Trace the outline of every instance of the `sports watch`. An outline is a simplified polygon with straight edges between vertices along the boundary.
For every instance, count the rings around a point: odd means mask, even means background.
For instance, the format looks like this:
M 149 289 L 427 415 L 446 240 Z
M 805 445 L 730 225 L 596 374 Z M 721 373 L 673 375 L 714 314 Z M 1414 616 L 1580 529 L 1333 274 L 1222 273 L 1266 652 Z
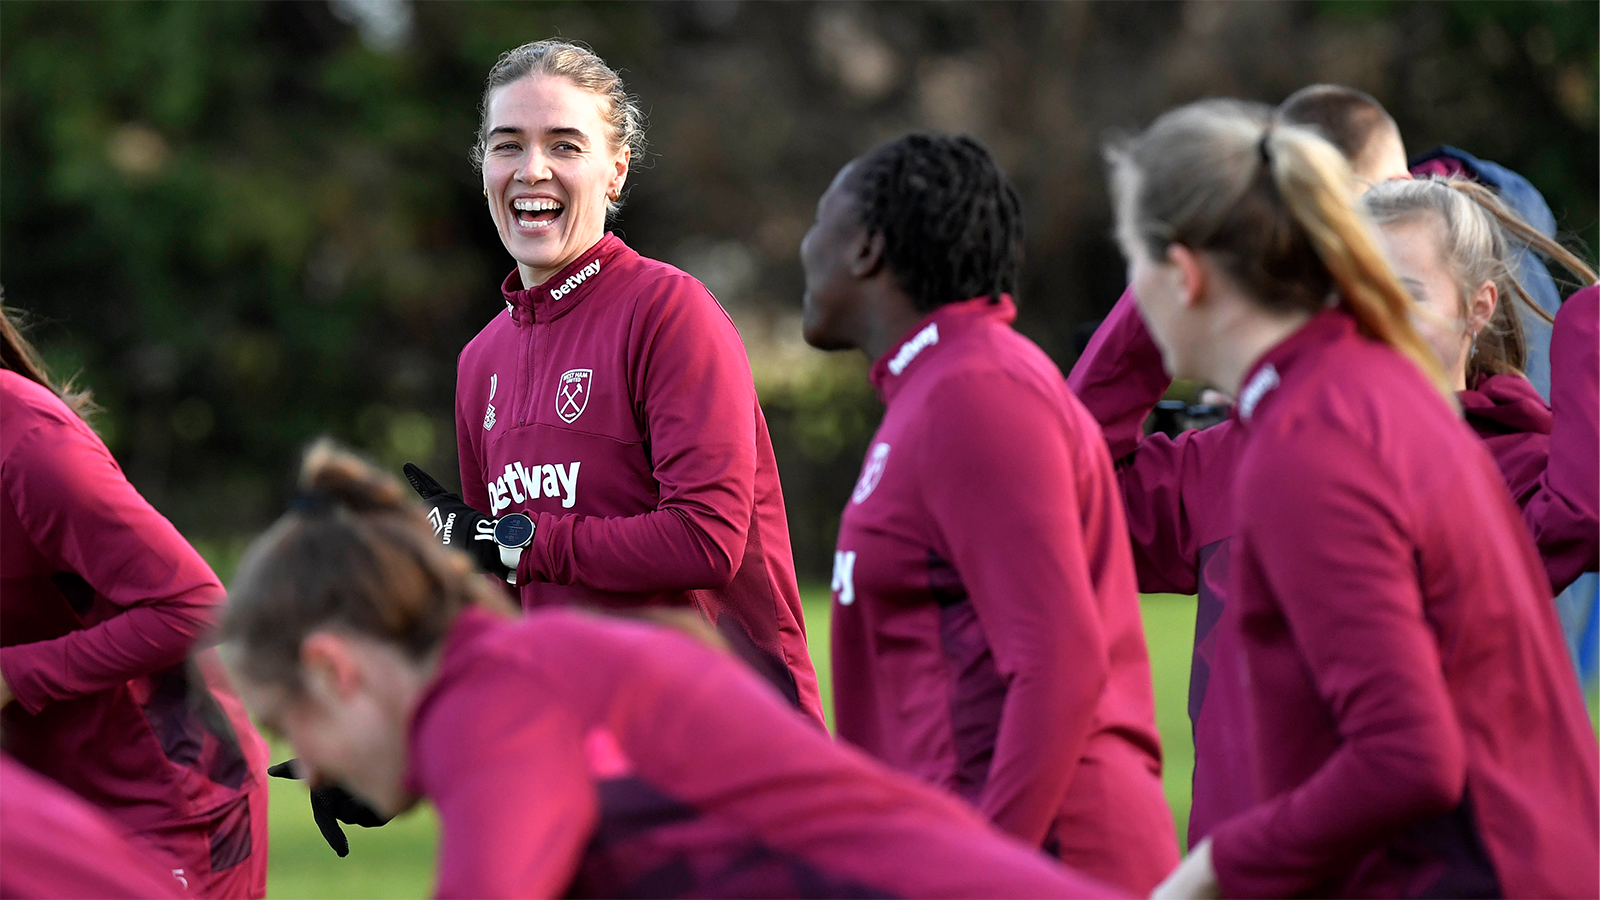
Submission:
M 493 539 L 498 546 L 501 562 L 510 569 L 505 580 L 510 584 L 517 585 L 517 568 L 524 550 L 531 544 L 535 529 L 532 519 L 524 513 L 509 513 L 499 518 L 494 526 Z

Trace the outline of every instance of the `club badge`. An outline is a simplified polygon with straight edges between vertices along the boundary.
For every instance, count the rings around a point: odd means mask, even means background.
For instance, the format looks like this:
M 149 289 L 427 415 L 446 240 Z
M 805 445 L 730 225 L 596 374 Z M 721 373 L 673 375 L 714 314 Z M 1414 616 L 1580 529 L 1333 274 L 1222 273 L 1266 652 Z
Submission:
M 878 484 L 885 470 L 890 449 L 890 445 L 880 442 L 872 447 L 851 497 L 853 503 L 860 504 L 871 494 Z
M 589 399 L 592 376 L 592 369 L 571 369 L 561 375 L 557 386 L 556 407 L 557 414 L 564 422 L 571 424 L 584 412 Z

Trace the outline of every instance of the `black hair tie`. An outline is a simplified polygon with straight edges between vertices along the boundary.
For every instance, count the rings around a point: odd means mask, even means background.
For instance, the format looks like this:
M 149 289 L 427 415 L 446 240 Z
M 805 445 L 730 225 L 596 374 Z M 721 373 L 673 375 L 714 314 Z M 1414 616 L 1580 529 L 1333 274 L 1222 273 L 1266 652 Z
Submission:
M 288 504 L 288 511 L 305 516 L 316 516 L 329 514 L 335 507 L 337 502 L 333 496 L 324 490 L 314 488 L 296 492 L 291 498 Z

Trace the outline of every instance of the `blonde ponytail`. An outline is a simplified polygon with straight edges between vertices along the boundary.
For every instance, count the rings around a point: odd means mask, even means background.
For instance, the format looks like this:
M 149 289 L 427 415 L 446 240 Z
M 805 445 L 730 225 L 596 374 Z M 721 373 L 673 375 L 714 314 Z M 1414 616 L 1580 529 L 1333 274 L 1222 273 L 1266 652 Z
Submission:
M 1389 268 L 1368 222 L 1354 207 L 1353 180 L 1343 155 L 1309 129 L 1274 122 L 1271 107 L 1231 100 L 1204 100 L 1168 111 L 1137 137 L 1111 144 L 1106 151 L 1120 221 L 1128 238 L 1142 241 L 1151 258 L 1162 259 L 1173 242 L 1209 255 L 1258 304 L 1270 310 L 1318 312 L 1340 298 L 1365 335 L 1388 344 L 1417 364 L 1426 377 L 1453 403 L 1454 397 L 1438 359 L 1410 324 L 1410 299 Z
M 1437 354 L 1410 324 L 1413 301 L 1390 268 L 1367 219 L 1357 210 L 1350 172 L 1343 156 L 1330 144 L 1310 132 L 1295 128 L 1269 128 L 1263 138 L 1268 150 L 1274 182 L 1295 219 L 1305 231 L 1318 257 L 1330 274 L 1344 305 L 1355 319 L 1362 334 L 1390 345 L 1415 363 L 1443 395 L 1453 401 L 1455 395 Z

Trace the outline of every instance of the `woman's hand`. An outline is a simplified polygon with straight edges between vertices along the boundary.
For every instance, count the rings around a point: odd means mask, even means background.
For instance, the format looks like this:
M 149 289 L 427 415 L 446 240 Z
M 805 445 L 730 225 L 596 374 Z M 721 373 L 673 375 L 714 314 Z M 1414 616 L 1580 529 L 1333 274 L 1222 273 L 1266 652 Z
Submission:
M 1151 895 L 1152 900 L 1214 900 L 1221 897 L 1221 891 L 1211 860 L 1211 840 L 1207 838 L 1201 841 L 1179 865 L 1154 890 Z
M 14 695 L 5 680 L 3 674 L 0 674 L 0 708 L 3 708 L 7 705 L 14 699 Z

